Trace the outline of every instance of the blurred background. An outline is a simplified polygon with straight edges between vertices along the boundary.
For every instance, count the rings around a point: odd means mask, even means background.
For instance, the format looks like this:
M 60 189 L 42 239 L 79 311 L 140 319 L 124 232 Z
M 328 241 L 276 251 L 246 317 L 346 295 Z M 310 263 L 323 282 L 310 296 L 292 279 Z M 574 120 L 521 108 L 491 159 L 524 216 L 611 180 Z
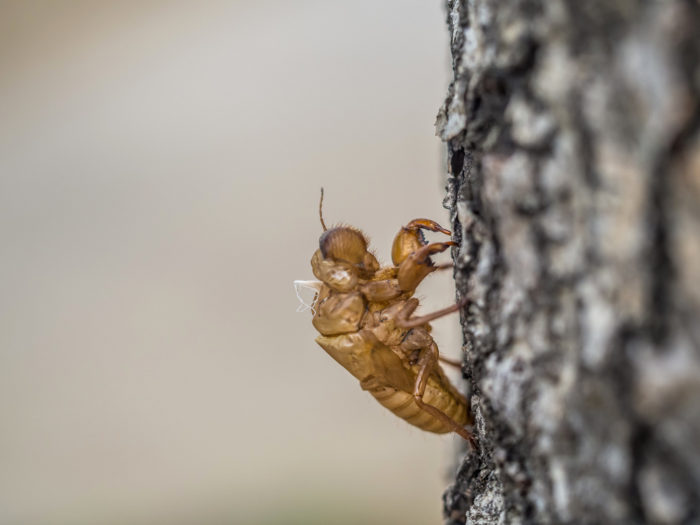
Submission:
M 309 262 L 321 232 L 318 216 L 319 187 L 326 187 L 325 222 L 347 222 L 368 232 L 381 260 L 388 263 L 390 242 L 401 225 L 418 216 L 443 221 L 442 147 L 432 127 L 448 83 L 448 39 L 442 2 L 435 0 L 156 2 L 18 1 L 0 2 L 0 520 L 1 524 L 378 523 L 428 524 L 441 522 L 441 496 L 458 438 L 421 433 L 383 409 L 315 343 L 309 312 L 298 313 L 292 280 L 312 278 Z M 425 313 L 455 301 L 450 272 L 430 277 L 419 291 Z M 445 355 L 460 356 L 457 318 L 436 322 L 436 339 Z

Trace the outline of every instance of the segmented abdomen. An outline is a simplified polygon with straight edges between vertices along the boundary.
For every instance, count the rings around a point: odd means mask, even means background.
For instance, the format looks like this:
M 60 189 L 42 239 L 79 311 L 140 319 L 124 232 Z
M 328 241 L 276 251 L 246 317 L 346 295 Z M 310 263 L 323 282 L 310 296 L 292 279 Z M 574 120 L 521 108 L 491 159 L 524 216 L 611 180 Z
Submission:
M 412 394 L 384 385 L 368 389 L 377 401 L 396 415 L 411 424 L 424 430 L 440 434 L 451 432 L 452 428 L 442 421 L 419 407 L 416 403 Z M 453 392 L 436 389 L 433 385 L 429 385 L 423 398 L 424 403 L 434 406 L 460 425 L 464 426 L 469 422 L 466 401 L 463 397 Z
M 334 336 L 320 336 L 316 338 L 317 343 L 332 357 L 360 381 L 361 387 L 372 395 L 384 406 L 409 423 L 424 430 L 436 433 L 446 433 L 455 430 L 447 423 L 418 406 L 412 394 L 419 371 L 417 364 L 407 365 L 399 356 L 397 352 L 360 332 Z M 466 400 L 452 385 L 440 367 L 436 366 L 430 373 L 423 398 L 423 402 L 434 407 L 462 426 L 470 423 Z

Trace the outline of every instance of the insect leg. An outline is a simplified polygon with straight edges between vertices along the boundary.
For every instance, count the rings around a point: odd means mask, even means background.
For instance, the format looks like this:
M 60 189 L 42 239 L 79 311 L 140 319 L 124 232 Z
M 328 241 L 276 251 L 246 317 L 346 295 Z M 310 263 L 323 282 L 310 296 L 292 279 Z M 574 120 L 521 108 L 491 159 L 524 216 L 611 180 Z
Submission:
M 392 261 L 398 267 L 406 258 L 426 244 L 426 242 L 421 230 L 425 229 L 431 231 L 443 233 L 447 235 L 451 235 L 450 231 L 442 227 L 434 221 L 427 219 L 414 219 L 401 229 L 396 236 L 392 248 Z
M 450 262 L 446 263 L 442 263 L 434 266 L 435 270 L 437 271 L 439 270 L 450 269 L 454 268 L 454 264 L 453 262 Z
M 432 220 L 428 219 L 414 219 L 407 224 L 403 229 L 406 230 L 415 231 L 421 228 L 430 230 L 435 232 L 439 232 L 443 233 L 447 235 L 451 235 L 450 231 L 442 227 L 436 222 Z
M 404 328 L 412 328 L 423 325 L 431 321 L 462 309 L 467 304 L 468 300 L 466 297 L 459 302 L 453 305 L 423 316 L 411 317 L 411 314 L 414 312 L 418 305 L 418 301 L 412 302 L 411 300 L 407 301 L 406 305 L 397 316 L 396 322 L 397 326 Z
M 397 276 L 399 285 L 403 291 L 415 290 L 422 280 L 430 274 L 438 269 L 431 261 L 430 256 L 442 252 L 457 244 L 452 241 L 439 243 L 433 243 L 422 246 L 409 254 L 398 266 L 398 271 Z
M 432 415 L 453 429 L 453 431 L 469 442 L 475 450 L 477 445 L 473 435 L 440 410 L 428 404 L 423 401 L 428 379 L 432 371 L 437 365 L 439 354 L 437 347 L 433 342 L 428 348 L 424 349 L 418 363 L 419 367 L 419 371 L 415 382 L 413 394 L 414 400 L 419 407 Z
M 439 361 L 443 362 L 444 363 L 457 368 L 461 370 L 462 365 L 463 364 L 459 361 L 444 357 L 441 355 L 438 356 Z

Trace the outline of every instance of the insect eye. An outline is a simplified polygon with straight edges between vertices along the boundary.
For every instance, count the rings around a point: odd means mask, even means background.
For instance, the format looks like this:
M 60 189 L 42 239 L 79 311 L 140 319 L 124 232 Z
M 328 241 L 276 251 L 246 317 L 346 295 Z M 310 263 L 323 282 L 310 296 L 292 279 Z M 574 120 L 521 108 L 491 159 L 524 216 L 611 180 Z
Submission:
M 336 227 L 323 233 L 320 238 L 319 242 L 321 251 L 324 257 L 347 262 L 354 264 L 362 264 L 367 248 L 367 242 L 361 232 L 349 227 Z

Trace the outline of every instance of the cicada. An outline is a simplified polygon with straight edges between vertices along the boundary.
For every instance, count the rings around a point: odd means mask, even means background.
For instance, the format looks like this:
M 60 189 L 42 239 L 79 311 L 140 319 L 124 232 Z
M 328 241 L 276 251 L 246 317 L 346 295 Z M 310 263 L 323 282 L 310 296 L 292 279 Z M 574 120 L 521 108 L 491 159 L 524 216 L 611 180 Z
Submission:
M 362 389 L 370 393 L 379 403 L 410 424 L 427 431 L 441 434 L 455 432 L 475 446 L 473 434 L 464 427 L 472 424 L 467 399 L 452 385 L 440 365 L 440 361 L 457 364 L 441 357 L 437 345 L 431 335 L 430 321 L 459 310 L 464 304 L 456 304 L 427 315 L 413 316 L 420 302 L 413 296 L 420 282 L 433 272 L 452 265 L 436 265 L 430 257 L 456 245 L 452 241 L 429 243 L 424 239 L 423 230 L 451 235 L 450 231 L 430 219 L 416 219 L 403 226 L 395 237 L 391 252 L 393 265 L 382 268 L 369 248 L 367 238 L 360 230 L 350 226 L 339 226 L 328 229 L 324 223 L 322 210 L 323 194 L 322 190 L 319 212 L 323 232 L 319 240 L 319 247 L 311 258 L 312 272 L 319 281 L 298 281 L 294 283 L 313 287 L 316 292 L 313 303 L 309 305 L 313 315 L 312 324 L 320 334 L 315 340 L 331 357 L 358 379 Z

